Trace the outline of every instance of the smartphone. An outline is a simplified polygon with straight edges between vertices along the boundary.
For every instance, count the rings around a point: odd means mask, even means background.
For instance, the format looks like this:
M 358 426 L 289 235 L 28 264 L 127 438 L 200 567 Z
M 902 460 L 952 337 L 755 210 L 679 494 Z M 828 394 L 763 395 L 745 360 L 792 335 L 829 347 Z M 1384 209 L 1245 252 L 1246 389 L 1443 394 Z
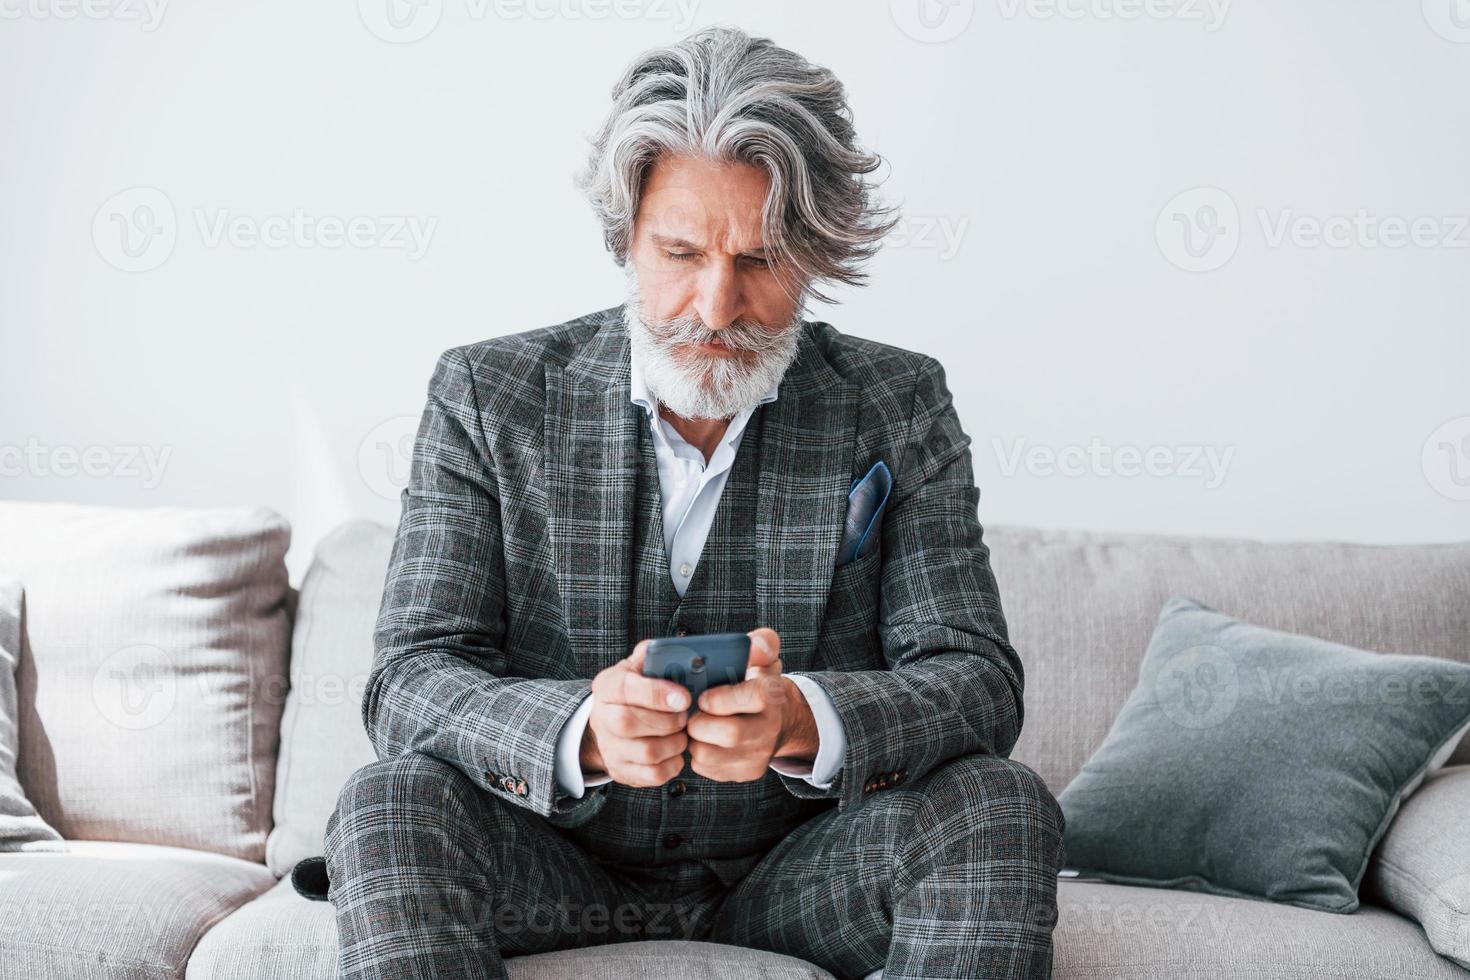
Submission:
M 743 682 L 747 670 L 750 648 L 750 637 L 744 633 L 721 633 L 679 637 L 664 637 L 650 640 L 646 648 L 642 671 L 644 676 L 668 679 L 680 684 L 691 692 L 690 714 L 698 711 L 697 701 L 701 693 L 710 687 Z

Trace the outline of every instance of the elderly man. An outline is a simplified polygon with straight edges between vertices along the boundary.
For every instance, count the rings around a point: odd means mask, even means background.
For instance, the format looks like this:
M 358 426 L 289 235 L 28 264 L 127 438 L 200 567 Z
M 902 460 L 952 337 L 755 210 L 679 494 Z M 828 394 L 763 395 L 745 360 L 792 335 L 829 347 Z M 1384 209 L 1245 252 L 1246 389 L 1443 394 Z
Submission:
M 893 224 L 864 179 L 879 159 L 857 147 L 842 86 L 831 73 L 764 39 L 718 27 L 638 57 L 621 79 L 580 183 L 599 214 L 609 250 L 628 275 L 624 304 L 556 325 L 447 350 L 430 380 L 375 636 L 376 656 L 362 711 L 380 760 L 350 778 L 327 830 L 326 861 L 345 977 L 506 977 L 502 957 L 635 939 L 701 939 L 793 954 L 846 978 L 1048 976 L 1064 818 L 1036 773 L 1007 756 L 1022 727 L 1023 668 L 1010 642 L 982 535 L 969 448 L 938 361 L 801 317 L 822 282 L 861 283 L 860 266 Z M 693 713 L 685 687 L 641 672 L 648 637 L 747 631 L 753 645 L 745 680 L 705 691 Z

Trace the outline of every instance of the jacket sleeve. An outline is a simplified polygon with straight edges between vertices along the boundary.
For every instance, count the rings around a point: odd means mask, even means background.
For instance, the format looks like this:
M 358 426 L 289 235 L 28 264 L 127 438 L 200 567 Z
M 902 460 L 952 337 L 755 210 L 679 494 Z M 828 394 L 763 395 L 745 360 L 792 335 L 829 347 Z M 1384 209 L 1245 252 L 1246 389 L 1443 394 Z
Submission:
M 860 802 L 869 794 L 909 783 L 951 758 L 968 754 L 1008 755 L 1020 734 L 1023 716 L 1023 668 L 1008 634 L 978 515 L 979 491 L 974 483 L 969 436 L 963 431 L 940 362 L 926 356 L 917 371 L 909 433 L 882 522 L 879 631 L 888 670 L 806 671 L 830 696 L 847 735 L 844 764 L 831 786 L 824 790 L 783 774 L 785 787 L 796 796 L 838 798 L 840 808 Z
M 589 680 L 548 680 L 513 676 L 505 648 L 505 578 L 499 489 L 486 444 L 471 369 L 462 349 L 444 351 L 433 372 L 412 455 L 409 485 L 401 493 L 401 513 L 374 632 L 375 657 L 361 708 L 367 732 L 380 759 L 412 751 L 435 756 L 459 768 L 478 785 L 559 825 L 574 826 L 592 817 L 606 802 L 606 788 L 599 788 L 578 799 L 564 793 L 554 778 L 556 736 L 591 690 Z

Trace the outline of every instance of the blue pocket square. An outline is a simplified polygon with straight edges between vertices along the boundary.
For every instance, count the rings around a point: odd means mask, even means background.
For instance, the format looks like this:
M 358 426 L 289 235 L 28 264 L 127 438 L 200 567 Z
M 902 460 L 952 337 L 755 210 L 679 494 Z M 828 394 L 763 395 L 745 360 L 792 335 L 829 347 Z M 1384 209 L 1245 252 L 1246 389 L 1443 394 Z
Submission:
M 841 566 L 869 553 L 876 544 L 883 510 L 886 504 L 892 484 L 892 473 L 883 461 L 879 459 L 862 479 L 855 480 L 849 491 L 843 538 L 838 550 L 837 565 Z

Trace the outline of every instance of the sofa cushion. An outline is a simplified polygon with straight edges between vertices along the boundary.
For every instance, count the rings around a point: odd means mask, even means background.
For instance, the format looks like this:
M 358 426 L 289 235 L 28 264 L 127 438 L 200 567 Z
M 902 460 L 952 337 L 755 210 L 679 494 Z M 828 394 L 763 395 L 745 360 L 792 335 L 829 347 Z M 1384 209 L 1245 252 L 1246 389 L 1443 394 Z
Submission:
M 1372 851 L 1402 801 L 1450 752 L 1470 725 L 1470 665 L 1437 658 L 1376 653 L 1247 624 L 1183 597 L 1164 604 L 1135 689 L 1100 748 L 1058 798 L 1066 820 L 1066 867 L 1111 881 L 1261 898 L 1331 912 L 1352 913 L 1359 905 L 1357 890 Z
M 266 977 L 289 977 L 295 980 L 327 980 L 335 975 L 337 934 L 333 907 L 328 903 L 310 901 L 298 895 L 286 880 L 232 914 L 204 936 L 188 965 L 187 980 L 259 980 Z M 507 972 L 512 980 L 585 980 L 590 977 L 637 977 L 646 980 L 741 980 L 755 976 L 772 980 L 832 980 L 828 972 L 796 958 L 722 944 L 676 941 L 639 941 L 506 959 Z
M 23 625 L 23 589 L 19 580 L 0 580 L 0 851 L 37 850 L 58 849 L 61 840 L 60 835 L 41 819 L 26 796 L 16 776 L 18 722 L 15 671 L 19 660 Z
M 1470 970 L 1470 766 L 1454 766 L 1430 776 L 1399 812 L 1374 854 L 1362 887 L 1365 895 L 1421 923 L 1429 942 L 1438 952 Z
M 117 840 L 195 848 L 260 861 L 270 823 L 276 752 L 289 642 L 288 581 L 284 560 L 290 529 L 280 516 L 263 509 L 110 508 L 48 503 L 0 502 L 0 563 L 26 585 L 27 637 L 17 678 L 21 710 L 19 779 L 41 815 L 66 838 Z
M 1470 594 L 1470 543 L 1390 546 L 1325 543 L 1274 543 L 1240 540 L 1041 530 L 992 524 L 985 530 L 1010 636 L 1025 666 L 1025 718 L 1022 733 L 1011 755 L 1036 770 L 1059 795 L 1101 743 L 1133 687 L 1160 608 L 1170 596 L 1182 594 L 1257 625 L 1374 651 L 1417 654 L 1470 663 L 1470 603 L 1445 598 Z M 1463 740 L 1449 762 L 1470 762 L 1470 740 Z
M 319 543 L 302 583 L 292 639 L 291 686 L 282 720 L 274 807 L 275 825 L 268 839 L 267 863 L 278 876 L 285 876 L 301 859 L 322 854 L 325 828 L 342 786 L 355 770 L 377 759 L 362 723 L 361 702 L 373 658 L 373 632 L 393 543 L 394 529 L 380 524 L 357 520 L 338 527 Z
M 1182 891 L 1063 879 L 1058 888 L 1058 921 L 1054 936 L 1054 977 L 1059 980 L 1213 980 L 1226 976 L 1279 980 L 1466 980 L 1466 973 L 1432 951 L 1416 924 L 1390 911 L 1365 904 L 1355 914 L 1341 915 L 1267 902 Z
M 1465 980 L 1465 973 L 1432 951 L 1413 922 L 1384 909 L 1366 905 L 1350 916 L 1204 894 L 1064 879 L 1059 882 L 1054 977 L 1058 980 L 1211 980 L 1221 977 L 1246 976 L 1286 980 Z M 263 977 L 329 978 L 335 975 L 336 928 L 331 905 L 303 899 L 284 881 L 239 909 L 204 935 L 188 964 L 188 980 L 256 980 Z M 586 977 L 617 976 L 711 980 L 728 977 L 827 978 L 826 971 L 791 957 L 717 944 L 678 942 L 635 942 L 506 960 L 509 974 L 514 980 L 582 980 Z
M 268 888 L 274 879 L 263 865 L 211 853 L 140 844 L 69 841 L 65 853 L 0 853 L 0 974 L 9 977 L 84 977 L 88 980 L 175 980 L 182 975 L 192 948 L 211 925 Z

